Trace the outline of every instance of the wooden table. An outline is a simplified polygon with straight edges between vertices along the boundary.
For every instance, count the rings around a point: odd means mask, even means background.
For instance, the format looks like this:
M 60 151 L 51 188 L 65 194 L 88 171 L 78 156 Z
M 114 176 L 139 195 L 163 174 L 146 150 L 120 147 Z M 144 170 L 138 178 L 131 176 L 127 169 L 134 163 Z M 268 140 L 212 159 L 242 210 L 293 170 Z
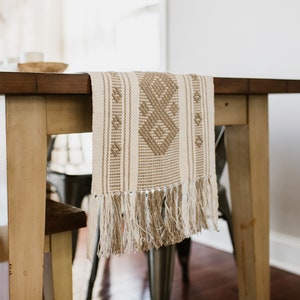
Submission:
M 6 142 L 8 217 L 9 279 L 9 298 L 13 300 L 26 299 L 42 299 L 43 259 L 45 212 L 47 135 L 91 131 L 91 115 L 92 109 L 90 80 L 88 74 L 50 74 L 12 73 L 0 72 L 0 94 L 6 106 Z M 269 299 L 269 162 L 268 139 L 268 93 L 300 93 L 300 80 L 243 79 L 215 78 L 215 96 L 216 125 L 226 125 L 227 150 L 232 200 L 232 211 L 237 260 L 239 293 L 240 299 Z M 0 237 L 0 242 L 5 243 L 4 239 Z

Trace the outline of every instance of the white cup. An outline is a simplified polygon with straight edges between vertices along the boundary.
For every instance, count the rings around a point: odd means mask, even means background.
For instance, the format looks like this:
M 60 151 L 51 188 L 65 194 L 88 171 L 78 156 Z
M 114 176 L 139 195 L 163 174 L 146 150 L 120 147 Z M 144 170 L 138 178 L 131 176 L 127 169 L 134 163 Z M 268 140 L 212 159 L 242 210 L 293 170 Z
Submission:
M 44 60 L 44 56 L 42 52 L 24 52 L 21 54 L 20 61 L 21 63 L 32 62 L 43 62 Z

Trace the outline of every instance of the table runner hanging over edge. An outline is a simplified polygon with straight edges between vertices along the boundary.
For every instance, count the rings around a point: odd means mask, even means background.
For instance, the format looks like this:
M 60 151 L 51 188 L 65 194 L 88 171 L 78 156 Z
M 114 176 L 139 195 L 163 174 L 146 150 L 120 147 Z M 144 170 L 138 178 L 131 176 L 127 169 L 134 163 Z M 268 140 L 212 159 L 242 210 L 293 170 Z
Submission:
M 92 192 L 89 206 L 88 229 L 88 257 L 92 258 L 97 241 L 98 231 L 100 229 L 100 239 L 97 252 L 99 256 L 105 256 L 155 248 L 176 243 L 204 229 L 217 229 L 218 207 L 215 164 L 214 123 L 214 101 L 213 78 L 206 76 L 152 72 L 92 72 L 91 76 L 93 107 L 93 159 Z

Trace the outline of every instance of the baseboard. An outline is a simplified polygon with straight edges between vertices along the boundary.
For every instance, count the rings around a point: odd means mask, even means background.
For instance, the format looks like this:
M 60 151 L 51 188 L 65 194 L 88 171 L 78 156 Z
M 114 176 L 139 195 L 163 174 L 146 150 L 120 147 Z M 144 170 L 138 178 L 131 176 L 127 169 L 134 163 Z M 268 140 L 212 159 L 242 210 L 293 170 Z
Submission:
M 300 276 L 300 259 L 299 261 L 300 253 L 300 239 L 295 237 L 280 233 L 276 232 L 270 232 L 270 264 L 275 267 Z
M 228 229 L 227 224 L 226 222 L 220 219 L 218 222 L 219 230 L 218 232 L 214 231 L 203 231 L 199 234 L 193 236 L 192 239 L 193 241 L 209 246 L 226 252 L 231 253 L 233 252 L 233 249 Z
M 271 231 L 270 236 L 270 265 L 282 270 L 298 275 L 300 275 L 300 239 L 295 237 L 280 233 Z M 193 236 L 193 241 L 218 249 L 227 252 L 232 253 L 232 246 L 226 223 L 220 220 L 219 225 L 219 232 L 203 231 L 201 234 Z

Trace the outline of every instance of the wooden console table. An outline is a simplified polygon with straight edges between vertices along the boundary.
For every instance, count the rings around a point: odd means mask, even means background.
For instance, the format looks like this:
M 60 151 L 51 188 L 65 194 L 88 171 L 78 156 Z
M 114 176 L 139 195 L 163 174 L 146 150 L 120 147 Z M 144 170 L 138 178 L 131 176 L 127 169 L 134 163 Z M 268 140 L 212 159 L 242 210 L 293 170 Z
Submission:
M 9 288 L 6 296 L 13 300 L 26 299 L 42 299 L 43 259 L 45 212 L 47 135 L 66 133 L 74 133 L 91 131 L 91 115 L 92 109 L 90 80 L 88 74 L 45 74 L 0 72 L 0 99 L 5 102 L 6 128 L 7 193 L 8 205 Z M 215 96 L 216 125 L 226 125 L 227 151 L 231 186 L 233 223 L 236 247 L 239 295 L 239 299 L 269 299 L 269 165 L 268 134 L 268 93 L 300 93 L 300 81 L 292 80 L 215 78 Z M 0 236 L 0 242 L 5 244 L 5 239 Z

